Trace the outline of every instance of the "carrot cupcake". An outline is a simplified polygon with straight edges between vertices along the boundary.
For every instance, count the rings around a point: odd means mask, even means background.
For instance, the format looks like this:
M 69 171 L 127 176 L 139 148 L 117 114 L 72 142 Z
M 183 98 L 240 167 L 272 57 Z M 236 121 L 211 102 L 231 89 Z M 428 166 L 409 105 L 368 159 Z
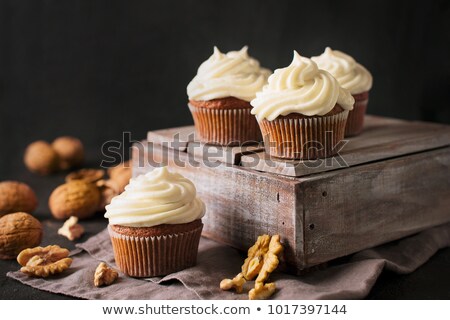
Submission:
M 201 142 L 222 145 L 238 145 L 248 142 L 261 140 L 261 134 L 255 119 L 250 113 L 251 107 L 250 102 L 258 91 L 266 84 L 270 71 L 261 67 L 258 61 L 250 57 L 247 52 L 247 46 L 238 51 L 231 51 L 225 54 L 220 52 L 218 48 L 214 46 L 214 54 L 199 66 L 197 74 L 187 86 L 187 92 L 189 99 L 189 107 L 193 117 L 197 136 Z
M 349 110 L 353 108 L 354 100 L 350 93 L 341 87 L 335 78 L 329 72 L 319 69 L 315 62 L 299 55 L 295 50 L 293 60 L 289 66 L 275 71 L 268 79 L 268 85 L 256 94 L 256 98 L 251 101 L 253 108 L 251 112 L 256 116 L 263 135 L 266 152 L 271 156 L 288 159 L 312 159 L 330 157 L 338 151 L 335 147 L 344 137 L 345 125 Z
M 321 68 L 329 72 L 337 79 L 341 86 L 349 91 L 353 96 L 355 100 L 354 108 L 349 114 L 346 126 L 345 136 L 353 136 L 359 134 L 362 130 L 369 97 L 369 91 L 372 86 L 372 76 L 368 70 L 360 64 L 355 61 L 352 57 L 340 51 L 327 47 L 324 52 L 324 53 L 319 56 L 310 58 Z
M 112 242 L 116 264 L 122 272 L 133 277 L 148 277 L 166 275 L 195 265 L 199 242 L 203 226 L 201 219 L 205 212 L 205 204 L 196 196 L 196 189 L 193 183 L 179 174 L 170 172 L 165 166 L 130 180 L 123 193 L 113 198 L 111 203 L 106 208 L 105 217 L 109 219 L 109 224 L 108 228 Z

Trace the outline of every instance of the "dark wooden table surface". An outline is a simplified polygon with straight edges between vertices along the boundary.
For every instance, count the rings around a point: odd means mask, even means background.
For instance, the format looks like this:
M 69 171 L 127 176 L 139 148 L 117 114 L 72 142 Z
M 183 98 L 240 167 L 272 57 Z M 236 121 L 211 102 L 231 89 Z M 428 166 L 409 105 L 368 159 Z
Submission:
M 390 272 L 383 272 L 367 299 L 450 299 L 450 247 L 436 253 L 427 263 L 411 274 L 405 275 L 400 275 Z M 6 177 L 0 177 L 1 180 L 14 179 L 28 183 L 36 192 L 40 201 L 38 209 L 34 214 L 44 225 L 44 237 L 41 245 L 58 244 L 69 249 L 75 249 L 74 243 L 61 236 L 57 235 L 57 231 L 63 222 L 52 219 L 47 203 L 49 195 L 53 189 L 64 181 L 64 174 L 42 177 L 30 173 L 21 165 L 16 172 L 12 172 Z M 6 277 L 6 272 L 20 269 L 18 263 L 14 260 L 0 260 L 0 299 L 73 299 L 70 297 L 37 290 Z M 100 212 L 93 218 L 81 221 L 87 232 L 78 241 L 82 242 L 105 228 L 108 222 Z M 90 152 L 87 157 L 92 156 L 86 166 L 90 167 L 97 167 L 99 162 L 95 157 L 96 152 Z

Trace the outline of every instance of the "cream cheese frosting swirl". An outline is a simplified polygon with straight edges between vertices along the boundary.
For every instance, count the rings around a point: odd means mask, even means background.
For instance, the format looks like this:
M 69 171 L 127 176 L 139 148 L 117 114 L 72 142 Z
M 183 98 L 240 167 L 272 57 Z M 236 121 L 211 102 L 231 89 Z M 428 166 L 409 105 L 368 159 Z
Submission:
M 291 64 L 287 67 L 276 70 L 268 79 L 268 83 L 261 91 L 256 94 L 256 98 L 251 101 L 253 108 L 251 113 L 255 115 L 259 121 L 265 119 L 271 121 L 281 115 L 287 115 L 293 113 L 299 113 L 307 116 L 324 115 L 329 112 L 338 104 L 344 109 L 349 110 L 353 109 L 354 99 L 348 91 L 342 88 L 334 77 L 326 71 L 320 70 L 315 62 L 307 58 L 301 56 L 294 50 L 294 56 Z
M 351 94 L 358 94 L 371 90 L 373 80 L 372 76 L 368 70 L 360 64 L 355 61 L 352 57 L 340 51 L 330 49 L 332 48 L 327 47 L 324 52 L 324 53 L 319 56 L 313 57 L 311 59 L 316 62 L 319 67 L 329 72 L 337 79 L 341 86 L 350 91 Z
M 198 69 L 197 74 L 187 86 L 187 93 L 190 100 L 195 100 L 199 101 L 210 100 L 221 98 L 232 97 L 247 101 L 251 101 L 255 96 L 256 92 L 260 90 L 265 85 L 270 74 L 270 70 L 261 67 L 258 61 L 247 54 L 248 49 L 246 45 L 239 51 L 231 51 L 225 54 L 220 52 L 218 48 L 214 46 L 214 52 L 209 59 L 202 63 Z
M 105 217 L 109 219 L 109 223 L 112 224 L 133 227 L 150 227 L 162 224 L 175 224 L 188 223 L 201 218 L 205 212 L 205 205 L 196 195 L 196 188 L 192 182 L 178 173 L 169 172 L 166 167 L 154 168 L 154 170 L 144 175 L 139 176 L 130 180 L 123 193 L 113 198 L 110 204 L 106 206 L 106 210 Z

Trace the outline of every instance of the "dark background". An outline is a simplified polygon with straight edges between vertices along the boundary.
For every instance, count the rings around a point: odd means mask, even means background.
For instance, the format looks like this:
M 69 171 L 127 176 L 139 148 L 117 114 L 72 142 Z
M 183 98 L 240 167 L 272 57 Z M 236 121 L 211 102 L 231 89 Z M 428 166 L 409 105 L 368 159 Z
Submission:
M 272 69 L 289 65 L 294 48 L 304 56 L 319 55 L 326 45 L 347 52 L 371 71 L 375 80 L 371 92 L 370 113 L 392 117 L 450 123 L 450 0 L 426 1 L 255 1 L 135 1 L 1 0 L 0 7 L 0 180 L 15 178 L 15 174 L 23 167 L 22 158 L 26 144 L 37 139 L 51 140 L 60 135 L 72 135 L 81 138 L 87 147 L 100 151 L 101 144 L 109 139 L 121 140 L 123 131 L 131 131 L 133 139 L 143 139 L 148 130 L 188 124 L 192 122 L 186 103 L 186 86 L 195 74 L 199 64 L 210 56 L 214 44 L 224 51 L 239 49 L 244 45 L 249 45 L 250 53 L 265 66 Z
M 271 70 L 289 65 L 294 48 L 305 56 L 318 55 L 328 46 L 349 53 L 372 72 L 374 79 L 369 106 L 370 113 L 384 116 L 450 123 L 450 0 L 424 1 L 256 1 L 200 1 L 148 0 L 138 1 L 0 0 L 0 180 L 12 179 L 26 182 L 34 188 L 40 200 L 40 206 L 35 214 L 43 223 L 46 231 L 43 245 L 52 244 L 60 223 L 51 219 L 46 202 L 51 191 L 64 180 L 64 172 L 50 177 L 42 177 L 29 173 L 22 164 L 23 153 L 28 143 L 38 139 L 50 141 L 61 135 L 71 135 L 81 138 L 87 150 L 87 167 L 100 165 L 102 144 L 110 139 L 121 140 L 123 131 L 131 132 L 133 140 L 144 139 L 148 130 L 191 124 L 192 120 L 186 104 L 186 86 L 195 74 L 199 64 L 210 56 L 215 44 L 223 51 L 240 49 L 244 45 L 249 45 L 250 53 Z M 429 262 L 411 275 L 401 276 L 384 272 L 368 298 L 437 299 L 448 298 L 449 273 L 450 248 L 438 252 Z M 0 298 L 63 298 L 23 286 L 5 277 L 6 271 L 17 270 L 17 262 L 12 261 L 0 263 Z M 105 219 L 98 217 L 88 224 L 84 240 L 105 227 Z M 63 245 L 71 249 L 74 245 L 67 240 Z

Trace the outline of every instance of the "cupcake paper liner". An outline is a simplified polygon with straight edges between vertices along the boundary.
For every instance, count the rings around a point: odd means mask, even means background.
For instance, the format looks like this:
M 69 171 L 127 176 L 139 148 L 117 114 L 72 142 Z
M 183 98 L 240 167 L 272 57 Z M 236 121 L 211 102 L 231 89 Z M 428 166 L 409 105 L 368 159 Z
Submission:
M 320 116 L 297 118 L 278 118 L 272 121 L 264 120 L 260 121 L 259 124 L 263 135 L 266 152 L 271 156 L 287 159 L 298 159 L 309 160 L 329 157 L 335 154 L 339 151 L 335 146 L 344 139 L 344 135 L 346 120 L 348 116 L 348 111 L 344 111 L 337 114 L 328 116 Z
M 345 130 L 345 137 L 355 136 L 361 133 L 363 129 L 364 119 L 366 113 L 368 102 L 368 91 L 357 95 L 353 95 L 355 102 L 353 110 L 349 111 L 349 113 Z
M 258 142 L 262 140 L 261 133 L 256 119 L 251 113 L 251 108 L 221 109 L 214 109 L 198 107 L 189 104 L 189 108 L 192 114 L 194 121 L 197 136 L 202 143 L 215 144 L 226 146 L 240 145 L 249 142 Z
M 127 236 L 119 234 L 113 230 L 108 225 L 108 230 L 110 235 L 113 247 L 116 264 L 121 271 L 131 277 L 149 277 L 166 275 L 175 272 L 194 266 L 196 264 L 199 242 L 203 226 L 203 223 L 201 226 L 189 231 L 181 233 L 149 237 L 141 237 Z

